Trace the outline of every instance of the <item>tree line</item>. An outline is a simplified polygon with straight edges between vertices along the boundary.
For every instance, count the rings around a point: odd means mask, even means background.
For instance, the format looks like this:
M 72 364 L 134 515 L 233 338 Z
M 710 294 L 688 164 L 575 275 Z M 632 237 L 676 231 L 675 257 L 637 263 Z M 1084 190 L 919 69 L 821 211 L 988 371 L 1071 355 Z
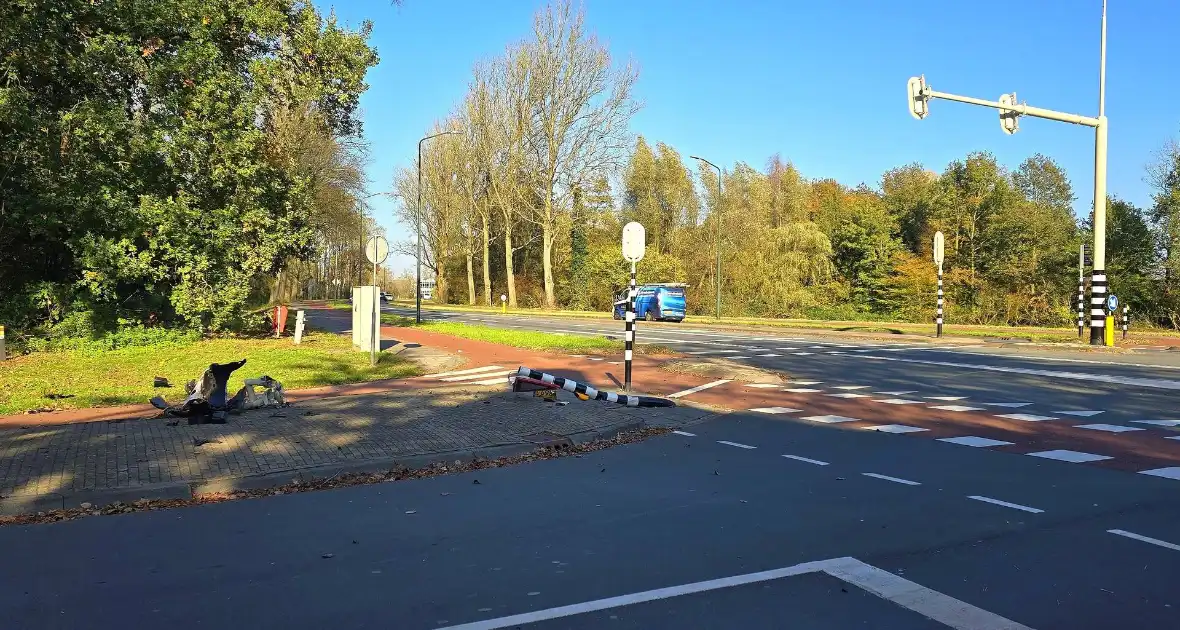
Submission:
M 720 283 L 723 315 L 931 321 L 935 299 L 936 269 L 931 259 L 934 232 L 946 235 L 945 281 L 949 322 L 1065 326 L 1076 320 L 1079 245 L 1092 240 L 1089 217 L 1079 220 L 1072 211 L 1076 197 L 1067 174 L 1050 158 L 1037 153 L 1010 170 L 986 152 L 971 153 L 935 172 L 915 163 L 888 170 L 877 183 L 849 186 L 827 178 L 808 178 L 782 156 L 773 156 L 760 168 L 741 162 L 726 167 L 720 179 L 712 168 L 687 161 L 674 147 L 629 134 L 628 121 L 639 106 L 632 94 L 637 75 L 631 66 L 614 64 L 606 47 L 584 28 L 583 14 L 564 1 L 536 14 L 532 36 L 475 67 L 467 95 L 431 132 L 448 132 L 425 143 L 421 165 L 410 164 L 394 176 L 402 222 L 412 231 L 421 223 L 424 267 L 437 279 L 436 299 L 451 303 L 498 304 L 502 292 L 512 305 L 606 310 L 629 274 L 618 247 L 622 224 L 633 219 L 646 225 L 648 254 L 639 267 L 640 282 L 686 282 L 690 313 L 712 314 L 716 288 Z M 1171 145 L 1150 172 L 1156 190 L 1151 208 L 1140 208 L 1116 197 L 1108 200 L 1108 268 L 1112 289 L 1142 317 L 1175 328 L 1180 319 L 1180 150 Z M 420 165 L 422 212 L 416 211 Z M 414 256 L 413 242 L 403 244 L 403 251 Z
M 248 324 L 250 308 L 287 295 L 362 280 L 366 268 L 359 246 L 376 227 L 366 216 L 364 167 L 367 154 L 357 109 L 367 72 L 379 59 L 369 43 L 370 23 L 351 30 L 307 1 L 165 0 L 142 2 L 66 0 L 18 1 L 0 4 L 0 184 L 0 322 L 18 330 L 96 333 L 124 322 L 169 321 L 204 330 L 236 329 Z

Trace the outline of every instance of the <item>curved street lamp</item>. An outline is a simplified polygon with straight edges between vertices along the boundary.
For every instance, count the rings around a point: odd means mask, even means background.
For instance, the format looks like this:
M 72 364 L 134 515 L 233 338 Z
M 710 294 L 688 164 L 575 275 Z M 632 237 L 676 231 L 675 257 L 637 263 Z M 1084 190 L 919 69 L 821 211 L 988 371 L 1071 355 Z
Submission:
M 417 203 L 415 219 L 416 227 L 416 315 L 416 322 L 420 324 L 422 320 L 421 313 L 421 256 L 422 252 L 421 235 L 421 209 L 422 187 L 422 147 L 424 142 L 433 138 L 445 135 L 460 135 L 460 131 L 448 130 L 423 137 L 418 144 L 418 157 L 417 168 L 418 172 Z
M 696 156 L 690 156 L 690 158 L 698 160 L 716 169 L 718 174 L 717 191 L 717 225 L 715 229 L 716 237 L 715 249 L 716 261 L 716 311 L 715 315 L 718 320 L 721 316 L 721 268 L 720 245 L 721 217 L 721 212 L 723 200 L 721 187 L 722 173 L 721 168 L 704 158 Z

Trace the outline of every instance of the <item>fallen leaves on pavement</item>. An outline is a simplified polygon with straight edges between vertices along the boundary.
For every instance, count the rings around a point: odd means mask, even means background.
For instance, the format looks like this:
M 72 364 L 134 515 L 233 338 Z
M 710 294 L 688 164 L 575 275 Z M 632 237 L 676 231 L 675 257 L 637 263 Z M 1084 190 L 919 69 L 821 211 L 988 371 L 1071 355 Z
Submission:
M 619 433 L 614 437 L 562 448 L 542 447 L 526 453 L 492 459 L 455 460 L 449 463 L 439 462 L 420 468 L 412 469 L 399 465 L 387 471 L 367 473 L 339 473 L 323 479 L 296 479 L 288 483 L 265 488 L 205 494 L 186 499 L 141 499 L 130 503 L 116 502 L 103 507 L 97 507 L 87 503 L 81 507 L 62 510 L 53 510 L 14 516 L 0 516 L 0 526 L 11 525 L 39 524 L 73 520 L 87 517 L 169 509 L 244 499 L 361 485 L 426 478 L 449 474 L 509 466 L 524 463 L 584 454 L 669 433 L 670 429 L 659 427 Z M 473 479 L 473 484 L 480 485 L 479 479 Z

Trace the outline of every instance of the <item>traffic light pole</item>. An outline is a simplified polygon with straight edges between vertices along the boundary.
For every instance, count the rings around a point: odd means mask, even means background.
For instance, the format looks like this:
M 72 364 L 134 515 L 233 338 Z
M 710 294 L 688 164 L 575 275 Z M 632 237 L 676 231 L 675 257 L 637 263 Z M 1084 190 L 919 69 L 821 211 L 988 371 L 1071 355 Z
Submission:
M 1010 135 L 1017 130 L 1017 117 L 1025 115 L 1095 128 L 1094 202 L 1092 227 L 1094 236 L 1090 310 L 1090 345 L 1104 345 L 1104 331 L 1106 323 L 1106 311 L 1107 279 L 1105 271 L 1105 245 L 1106 225 L 1108 124 L 1105 114 L 1106 16 L 1106 4 L 1104 0 L 1101 23 L 1099 84 L 1099 112 L 1097 118 L 1049 110 L 1016 103 L 1014 94 L 1002 96 L 999 102 L 935 91 L 927 87 L 924 77 L 912 77 L 908 82 L 910 114 L 920 121 L 929 115 L 929 100 L 940 99 L 998 109 L 1003 130 Z

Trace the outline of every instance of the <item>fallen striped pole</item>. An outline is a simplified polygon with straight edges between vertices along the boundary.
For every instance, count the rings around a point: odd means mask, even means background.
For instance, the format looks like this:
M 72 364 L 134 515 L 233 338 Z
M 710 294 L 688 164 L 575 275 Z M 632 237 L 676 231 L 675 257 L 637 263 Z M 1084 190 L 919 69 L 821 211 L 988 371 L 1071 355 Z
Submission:
M 656 397 L 640 396 L 601 391 L 596 389 L 591 386 L 558 376 L 538 371 L 521 365 L 516 372 L 517 377 L 529 378 L 546 383 L 551 383 L 564 390 L 599 400 L 615 403 L 630 407 L 675 407 L 676 405 L 673 401 Z

